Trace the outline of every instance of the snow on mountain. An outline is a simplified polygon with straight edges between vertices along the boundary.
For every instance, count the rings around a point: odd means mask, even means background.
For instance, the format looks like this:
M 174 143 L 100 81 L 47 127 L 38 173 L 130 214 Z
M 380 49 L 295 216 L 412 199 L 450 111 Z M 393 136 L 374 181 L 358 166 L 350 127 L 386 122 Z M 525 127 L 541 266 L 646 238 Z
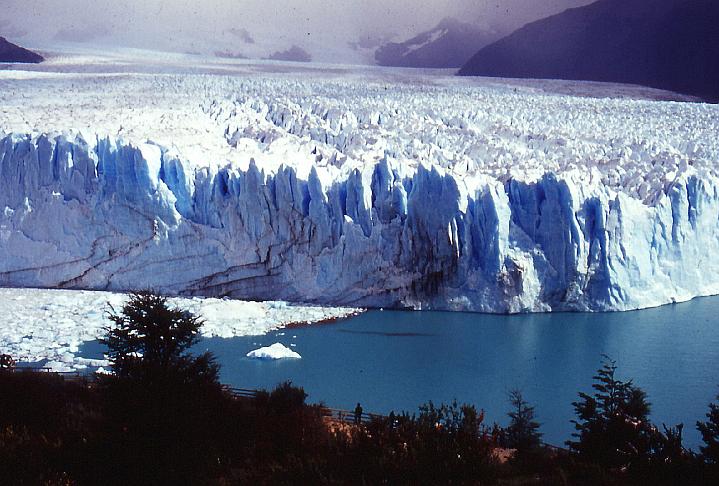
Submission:
M 83 358 L 81 348 L 82 343 L 100 338 L 109 322 L 105 314 L 109 303 L 118 310 L 126 299 L 126 295 L 106 292 L 20 289 L 0 289 L 0 323 L 0 351 L 11 354 L 17 361 L 39 363 L 59 371 L 68 371 L 107 366 L 107 361 Z M 310 307 L 289 305 L 283 302 L 249 302 L 234 300 L 173 298 L 169 303 L 202 316 L 205 321 L 201 331 L 205 337 L 230 337 L 248 335 L 261 335 L 293 323 L 303 322 L 310 323 L 344 317 L 357 313 L 356 309 Z
M 460 67 L 481 48 L 498 38 L 498 34 L 491 30 L 482 28 L 450 18 L 445 18 L 437 26 L 430 30 L 419 34 L 403 42 L 389 42 L 380 46 L 375 52 L 375 59 L 377 64 L 386 66 L 432 68 L 456 68 Z
M 173 294 L 298 301 L 336 305 L 404 307 L 500 312 L 634 309 L 719 293 L 719 264 L 710 256 L 719 250 L 719 107 L 696 103 L 661 102 L 630 98 L 671 96 L 664 92 L 616 85 L 469 79 L 382 69 L 362 71 L 345 68 L 292 68 L 275 64 L 221 63 L 166 69 L 185 73 L 90 73 L 117 68 L 84 60 L 81 74 L 76 59 L 50 61 L 44 72 L 0 71 L 0 192 L 0 285 L 121 290 L 146 286 Z M 565 93 L 616 95 L 620 98 L 587 98 Z

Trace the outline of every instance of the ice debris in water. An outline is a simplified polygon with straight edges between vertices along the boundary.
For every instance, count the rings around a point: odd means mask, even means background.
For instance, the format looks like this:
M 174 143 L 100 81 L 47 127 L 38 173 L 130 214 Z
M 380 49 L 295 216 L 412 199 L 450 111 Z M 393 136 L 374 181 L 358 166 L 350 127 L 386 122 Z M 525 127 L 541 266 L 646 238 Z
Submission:
M 103 328 L 111 323 L 103 313 L 109 302 L 119 311 L 127 295 L 107 292 L 56 290 L 13 289 L 0 288 L 0 352 L 12 355 L 17 361 L 42 364 L 56 371 L 76 371 L 108 366 L 106 359 L 88 359 L 82 356 L 81 347 L 84 342 L 96 340 L 103 335 Z M 318 320 L 354 315 L 358 309 L 327 308 L 287 305 L 278 305 L 272 302 L 248 302 L 235 300 L 171 298 L 171 305 L 187 309 L 203 317 L 205 324 L 201 330 L 204 336 L 230 337 L 248 335 L 262 335 L 296 321 L 306 315 Z
M 246 356 L 250 358 L 268 360 L 289 359 L 297 359 L 301 358 L 300 354 L 292 350 L 280 343 L 275 343 L 270 346 L 260 348 L 249 352 Z

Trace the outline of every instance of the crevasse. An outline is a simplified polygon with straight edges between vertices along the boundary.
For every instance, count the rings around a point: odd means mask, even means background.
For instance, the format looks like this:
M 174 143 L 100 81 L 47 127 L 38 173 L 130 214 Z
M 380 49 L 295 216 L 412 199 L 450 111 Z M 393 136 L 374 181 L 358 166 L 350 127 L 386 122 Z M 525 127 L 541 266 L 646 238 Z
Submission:
M 362 171 L 355 170 L 327 185 L 313 169 L 303 181 L 291 166 L 267 174 L 251 162 L 248 170 L 197 168 L 155 144 L 132 145 L 121 140 L 12 135 L 0 139 L 0 286 L 17 286 L 123 290 L 148 288 L 172 294 L 297 301 L 320 304 L 504 312 L 582 310 L 600 311 L 637 309 L 719 293 L 719 266 L 712 257 L 719 249 L 719 199 L 716 177 L 689 167 L 650 205 L 574 172 L 548 173 L 534 182 L 478 176 L 460 178 L 434 166 L 401 171 L 389 156 Z

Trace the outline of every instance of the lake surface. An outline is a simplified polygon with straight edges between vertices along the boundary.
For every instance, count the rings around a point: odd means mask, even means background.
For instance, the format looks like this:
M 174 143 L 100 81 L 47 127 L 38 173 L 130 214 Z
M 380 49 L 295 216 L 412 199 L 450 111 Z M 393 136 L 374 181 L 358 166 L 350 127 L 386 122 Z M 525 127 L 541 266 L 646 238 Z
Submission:
M 331 407 L 353 409 L 358 400 L 367 412 L 387 413 L 392 410 L 416 411 L 419 405 L 431 400 L 436 403 L 456 399 L 485 409 L 488 421 L 507 424 L 507 392 L 513 388 L 522 390 L 527 400 L 534 405 L 547 442 L 560 445 L 572 434 L 573 403 L 579 391 L 591 392 L 592 378 L 605 353 L 617 361 L 619 379 L 631 379 L 648 393 L 655 423 L 685 424 L 685 444 L 694 448 L 702 441 L 693 424 L 702 419 L 719 391 L 719 298 L 711 297 L 686 303 L 633 312 L 600 314 L 563 313 L 508 316 L 437 312 L 373 311 L 332 324 L 285 330 L 262 336 L 204 340 L 199 347 L 214 352 L 222 366 L 221 380 L 234 386 L 248 388 L 270 388 L 287 379 L 307 390 L 310 402 L 324 402 Z M 278 341 L 303 355 L 301 360 L 262 361 L 245 358 L 246 352 Z

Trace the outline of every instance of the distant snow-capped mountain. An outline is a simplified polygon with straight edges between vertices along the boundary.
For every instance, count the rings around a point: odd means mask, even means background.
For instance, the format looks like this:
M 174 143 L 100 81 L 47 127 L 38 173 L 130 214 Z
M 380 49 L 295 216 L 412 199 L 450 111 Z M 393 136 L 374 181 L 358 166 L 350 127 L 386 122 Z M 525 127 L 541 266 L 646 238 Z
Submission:
M 498 35 L 493 31 L 481 29 L 477 26 L 446 17 L 433 29 L 422 33 L 406 41 L 400 43 L 392 42 L 384 44 L 375 51 L 375 59 L 378 65 L 387 66 L 429 68 L 447 68 L 460 67 L 479 49 L 497 39 Z
M 572 9 L 527 25 L 508 36 L 480 50 L 463 66 L 458 74 L 520 78 L 540 78 L 603 81 L 638 84 L 700 96 L 710 99 L 719 99 L 719 4 L 712 0 L 601 0 L 585 7 Z

